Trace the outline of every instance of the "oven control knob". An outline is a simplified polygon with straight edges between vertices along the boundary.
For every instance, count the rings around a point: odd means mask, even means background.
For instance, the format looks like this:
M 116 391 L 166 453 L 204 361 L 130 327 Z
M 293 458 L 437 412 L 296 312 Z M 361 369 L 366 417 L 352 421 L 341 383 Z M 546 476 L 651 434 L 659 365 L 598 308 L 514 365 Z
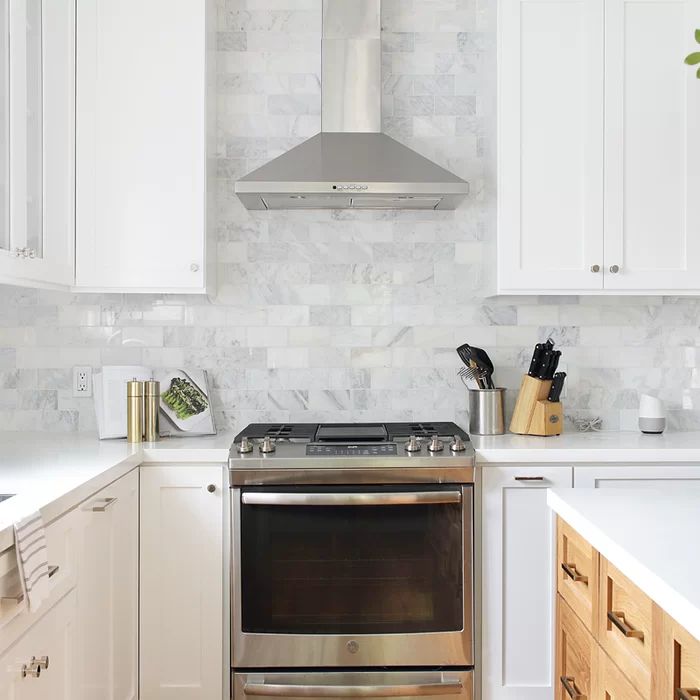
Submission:
M 405 450 L 410 453 L 418 452 L 421 450 L 422 446 L 418 440 L 415 435 L 411 435 L 405 445 Z
M 466 447 L 462 439 L 459 435 L 455 435 L 453 441 L 450 446 L 450 450 L 453 452 L 462 452 L 466 450 Z
M 266 454 L 275 452 L 276 448 L 270 437 L 266 436 L 261 444 L 259 448 L 261 453 Z
M 444 445 L 437 435 L 433 435 L 428 445 L 428 450 L 431 452 L 439 452 L 444 449 Z
M 253 446 L 249 439 L 245 436 L 243 436 L 237 448 L 237 452 L 240 454 L 248 454 L 253 451 Z

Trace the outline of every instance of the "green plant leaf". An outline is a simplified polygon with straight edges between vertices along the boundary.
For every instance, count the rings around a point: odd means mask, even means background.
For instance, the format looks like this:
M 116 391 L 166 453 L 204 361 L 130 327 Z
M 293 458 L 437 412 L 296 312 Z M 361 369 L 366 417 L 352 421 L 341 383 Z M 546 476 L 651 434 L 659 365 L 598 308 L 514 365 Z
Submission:
M 685 63 L 689 65 L 695 65 L 700 64 L 700 52 L 696 52 L 689 55 L 685 58 Z
M 696 42 L 700 44 L 700 29 L 696 29 L 695 32 L 695 38 Z
M 700 79 L 700 69 L 699 67 L 696 74 L 698 79 Z

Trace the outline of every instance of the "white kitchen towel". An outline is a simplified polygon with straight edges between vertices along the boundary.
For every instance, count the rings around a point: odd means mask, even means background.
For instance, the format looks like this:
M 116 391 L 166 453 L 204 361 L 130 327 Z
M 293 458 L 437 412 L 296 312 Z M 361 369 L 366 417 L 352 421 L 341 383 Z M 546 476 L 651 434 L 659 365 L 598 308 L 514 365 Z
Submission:
M 24 596 L 30 611 L 36 610 L 48 595 L 49 589 L 48 585 L 49 575 L 48 558 L 43 518 L 39 512 L 36 512 L 15 523 L 15 542 L 18 566 Z

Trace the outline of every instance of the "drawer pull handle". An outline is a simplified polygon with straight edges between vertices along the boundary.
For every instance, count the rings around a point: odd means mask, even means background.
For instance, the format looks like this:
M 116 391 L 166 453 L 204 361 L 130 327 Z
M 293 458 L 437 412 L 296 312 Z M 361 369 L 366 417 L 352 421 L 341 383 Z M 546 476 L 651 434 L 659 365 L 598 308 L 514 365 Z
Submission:
M 642 641 L 644 640 L 644 635 L 643 631 L 634 629 L 626 622 L 624 613 L 617 611 L 610 611 L 606 614 L 608 619 L 626 638 L 636 638 Z
M 0 596 L 0 600 L 12 601 L 18 604 L 24 600 L 24 594 L 21 592 L 14 596 Z M 48 577 L 50 578 L 54 576 L 59 570 L 59 565 L 48 565 Z
M 84 511 L 95 512 L 104 512 L 118 500 L 117 498 L 99 498 L 94 501 L 83 508 Z
M 575 684 L 575 677 L 561 676 L 560 681 L 566 692 L 572 700 L 585 700 L 585 696 L 577 691 Z
M 562 563 L 561 567 L 564 572 L 569 578 L 575 582 L 580 582 L 588 584 L 588 576 L 583 575 L 578 573 L 574 564 L 570 563 Z
M 546 479 L 542 476 L 515 476 L 514 479 L 520 482 L 540 482 Z
M 676 696 L 677 700 L 693 700 L 693 698 L 700 698 L 700 689 L 696 688 L 677 688 L 676 691 Z

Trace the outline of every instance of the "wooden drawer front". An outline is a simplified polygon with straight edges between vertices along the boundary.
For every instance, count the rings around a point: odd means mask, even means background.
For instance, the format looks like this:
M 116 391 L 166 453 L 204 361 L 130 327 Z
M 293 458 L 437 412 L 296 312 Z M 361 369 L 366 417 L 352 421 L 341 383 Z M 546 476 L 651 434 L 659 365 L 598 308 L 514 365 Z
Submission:
M 555 700 L 590 700 L 592 696 L 592 682 L 591 675 L 594 668 L 593 657 L 596 645 L 590 633 L 560 594 L 557 598 L 558 613 L 557 618 Z
M 637 691 L 630 682 L 611 660 L 604 651 L 599 650 L 595 666 L 597 672 L 594 681 L 594 691 L 593 700 L 643 700 L 643 698 Z
M 672 621 L 673 635 L 673 687 L 674 697 L 678 700 L 697 700 L 700 696 L 700 642 L 689 635 L 687 631 Z
M 558 591 L 584 623 L 591 632 L 595 631 L 594 600 L 597 592 L 598 570 L 598 555 L 591 545 L 569 526 L 566 522 L 559 518 L 557 536 L 557 569 Z
M 598 638 L 602 647 L 643 696 L 648 698 L 651 687 L 651 658 L 654 605 L 650 599 L 609 562 L 601 556 L 600 561 L 600 596 L 598 622 Z

